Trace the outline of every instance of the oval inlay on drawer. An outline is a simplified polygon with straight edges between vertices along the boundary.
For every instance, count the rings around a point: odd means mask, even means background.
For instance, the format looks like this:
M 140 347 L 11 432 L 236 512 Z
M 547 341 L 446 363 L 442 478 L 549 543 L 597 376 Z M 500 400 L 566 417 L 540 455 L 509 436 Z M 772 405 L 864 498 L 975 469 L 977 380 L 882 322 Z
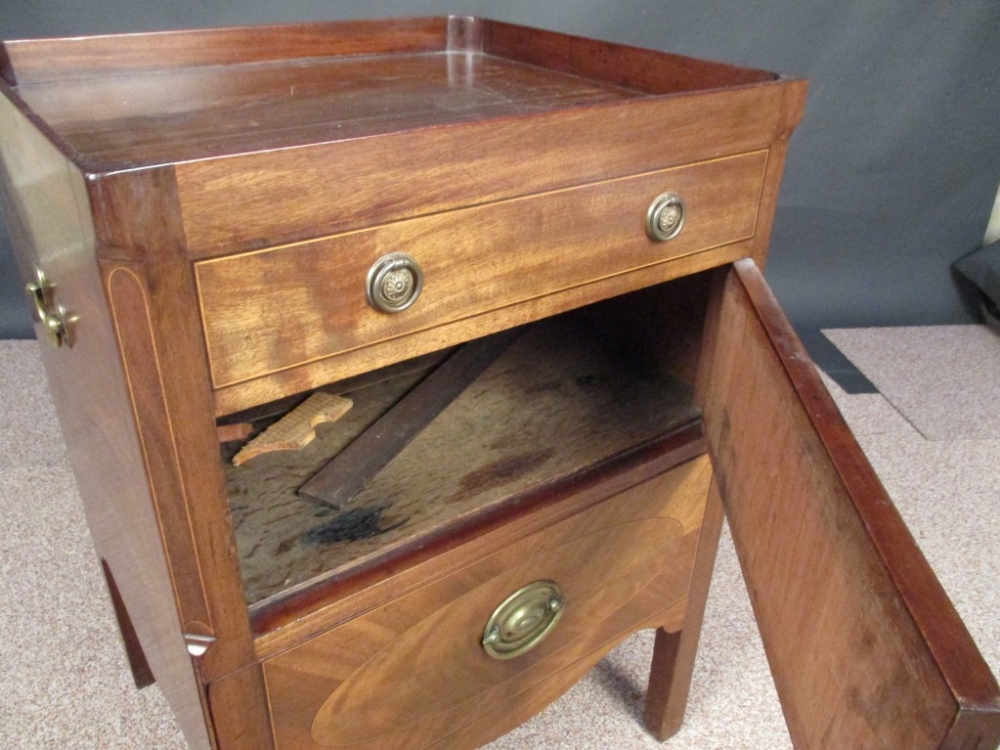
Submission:
M 263 661 L 273 731 L 278 750 L 350 747 L 354 750 L 410 750 L 430 747 L 481 746 L 558 696 L 627 635 L 642 627 L 679 627 L 698 540 L 698 532 L 712 471 L 707 457 L 701 456 L 598 502 L 554 524 L 512 542 L 506 528 L 493 531 L 505 544 L 484 557 L 469 560 L 442 576 L 376 606 Z M 484 626 L 499 603 L 526 584 L 546 580 L 557 581 L 566 606 L 559 623 L 537 647 L 511 660 L 496 660 L 487 655 L 482 645 Z
M 324 747 L 386 748 L 386 735 L 419 732 L 418 725 L 435 722 L 442 712 L 469 703 L 486 706 L 527 688 L 548 670 L 533 669 L 562 649 L 572 650 L 575 643 L 621 609 L 659 573 L 676 550 L 683 530 L 676 520 L 659 518 L 631 522 L 577 539 L 538 554 L 459 597 L 404 632 L 342 683 L 318 712 L 312 724 L 313 741 Z M 483 626 L 498 603 L 514 589 L 541 576 L 558 581 L 568 605 L 560 624 L 548 639 L 518 659 L 502 662 L 488 657 L 481 645 Z
M 416 218 L 317 240 L 198 262 L 195 270 L 214 387 L 218 389 L 579 286 L 752 237 L 768 153 L 761 151 L 636 176 Z M 405 253 L 423 268 L 423 292 L 411 307 L 393 316 L 377 311 L 367 301 L 366 278 L 376 260 L 390 253 Z M 684 231 L 666 242 L 654 242 L 646 234 L 646 216 L 652 199 L 667 191 L 684 197 Z

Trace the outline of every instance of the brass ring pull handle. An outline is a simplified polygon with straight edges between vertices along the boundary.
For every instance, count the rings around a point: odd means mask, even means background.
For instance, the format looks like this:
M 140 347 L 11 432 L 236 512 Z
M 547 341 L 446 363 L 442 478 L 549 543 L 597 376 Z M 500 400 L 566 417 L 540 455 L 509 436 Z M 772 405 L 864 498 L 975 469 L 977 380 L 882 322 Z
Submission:
M 27 290 L 31 297 L 34 304 L 37 321 L 41 324 L 43 337 L 53 347 L 58 348 L 65 344 L 72 347 L 71 325 L 77 320 L 76 316 L 69 313 L 62 305 L 55 302 L 54 297 L 55 285 L 48 280 L 42 270 L 36 268 L 36 280 L 27 285 Z
M 512 659 L 529 651 L 539 644 L 553 629 L 563 614 L 566 604 L 559 586 L 551 580 L 540 580 L 525 586 L 514 593 L 498 606 L 489 619 L 484 630 L 482 644 L 488 656 L 501 660 Z
M 392 253 L 382 257 L 373 264 L 367 276 L 366 294 L 369 304 L 380 312 L 397 313 L 407 309 L 416 301 L 422 291 L 423 275 L 420 267 L 414 259 L 405 253 Z
M 646 233 L 653 241 L 666 241 L 672 239 L 678 235 L 683 227 L 685 216 L 685 208 L 683 200 L 677 194 L 669 192 L 658 196 L 649 207 L 646 218 Z

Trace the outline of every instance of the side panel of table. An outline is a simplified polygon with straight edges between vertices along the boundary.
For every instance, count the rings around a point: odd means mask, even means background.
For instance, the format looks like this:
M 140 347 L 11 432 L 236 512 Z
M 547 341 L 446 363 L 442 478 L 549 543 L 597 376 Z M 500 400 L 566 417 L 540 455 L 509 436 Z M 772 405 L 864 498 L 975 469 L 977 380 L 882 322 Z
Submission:
M 27 283 L 39 267 L 53 284 L 52 297 L 78 319 L 70 327 L 72 347 L 42 345 L 43 360 L 94 543 L 114 598 L 137 684 L 154 678 L 168 699 L 191 747 L 200 750 L 210 748 L 199 683 L 186 647 L 156 511 L 137 434 L 129 388 L 121 363 L 114 328 L 107 310 L 101 276 L 94 255 L 95 235 L 84 177 L 8 100 L 0 97 L 0 154 L 3 160 L 4 210 L 22 277 Z

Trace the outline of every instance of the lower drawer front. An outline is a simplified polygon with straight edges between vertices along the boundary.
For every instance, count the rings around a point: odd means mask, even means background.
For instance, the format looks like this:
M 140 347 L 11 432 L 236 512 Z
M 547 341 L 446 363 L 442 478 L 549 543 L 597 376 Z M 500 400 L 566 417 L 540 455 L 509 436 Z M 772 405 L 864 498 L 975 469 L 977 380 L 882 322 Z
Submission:
M 679 627 L 710 478 L 709 464 L 704 456 L 638 485 L 422 588 L 367 613 L 265 662 L 264 669 L 276 746 L 281 750 L 352 747 L 356 750 L 409 750 L 432 747 L 473 748 L 507 731 L 551 702 L 624 637 L 642 627 Z M 482 642 L 489 617 L 512 593 L 538 580 L 556 583 L 565 606 L 554 626 L 532 649 L 503 661 L 487 654 Z M 541 611 L 529 605 L 506 620 L 511 637 L 532 630 Z
M 621 179 L 397 222 L 313 241 L 198 262 L 195 269 L 214 387 L 220 388 L 440 326 L 687 255 L 752 238 L 768 152 L 762 151 Z M 405 252 L 421 266 L 424 288 L 414 304 L 400 313 L 375 311 L 366 298 L 369 272 L 382 257 Z M 657 196 L 669 192 L 679 195 L 685 206 L 684 223 L 678 235 L 665 241 L 651 241 L 645 229 L 647 211 Z

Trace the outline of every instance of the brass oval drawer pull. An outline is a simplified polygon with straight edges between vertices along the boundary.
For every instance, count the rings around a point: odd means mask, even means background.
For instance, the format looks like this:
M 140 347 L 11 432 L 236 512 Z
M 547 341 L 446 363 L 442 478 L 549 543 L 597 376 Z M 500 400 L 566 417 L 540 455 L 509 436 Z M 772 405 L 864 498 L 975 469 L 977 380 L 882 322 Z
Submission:
M 685 208 L 684 203 L 680 196 L 675 193 L 669 192 L 660 195 L 653 201 L 648 210 L 646 218 L 646 228 L 647 234 L 653 241 L 664 241 L 672 239 L 678 235 L 683 228 L 685 217 Z
M 512 659 L 529 651 L 539 644 L 552 630 L 563 614 L 566 604 L 559 586 L 554 581 L 540 580 L 524 586 L 506 599 L 498 606 L 489 619 L 483 633 L 482 644 L 489 657 L 501 660 Z
M 42 270 L 36 268 L 36 280 L 27 285 L 27 290 L 31 297 L 34 304 L 36 317 L 41 326 L 44 339 L 56 349 L 64 344 L 72 347 L 72 324 L 77 321 L 77 317 L 71 314 L 60 304 L 54 300 L 55 286 L 47 278 Z
M 373 264 L 367 276 L 366 294 L 369 304 L 377 310 L 387 313 L 397 313 L 407 309 L 416 301 L 422 291 L 423 275 L 419 265 L 412 257 L 404 253 L 392 253 L 382 257 Z

